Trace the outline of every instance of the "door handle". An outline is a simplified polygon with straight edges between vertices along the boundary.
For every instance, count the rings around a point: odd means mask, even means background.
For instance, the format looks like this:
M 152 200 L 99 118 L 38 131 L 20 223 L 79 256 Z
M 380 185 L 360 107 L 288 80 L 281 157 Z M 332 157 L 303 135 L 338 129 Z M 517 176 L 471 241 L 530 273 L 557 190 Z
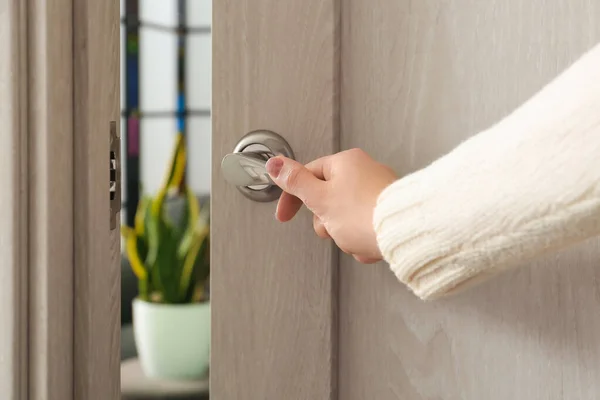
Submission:
M 280 155 L 294 159 L 293 151 L 285 139 L 276 133 L 265 130 L 257 130 L 249 133 L 242 137 L 235 147 L 233 153 L 227 154 L 221 161 L 221 172 L 227 182 L 237 187 L 240 192 L 249 199 L 260 202 L 269 202 L 279 198 L 281 191 L 270 178 L 266 170 L 266 163 L 270 158 Z
M 270 157 L 268 153 L 264 152 L 246 151 L 247 152 L 232 153 L 225 156 L 222 161 L 222 169 L 225 179 L 230 183 L 239 187 L 245 187 L 261 185 L 269 185 L 273 184 L 266 170 L 266 162 Z

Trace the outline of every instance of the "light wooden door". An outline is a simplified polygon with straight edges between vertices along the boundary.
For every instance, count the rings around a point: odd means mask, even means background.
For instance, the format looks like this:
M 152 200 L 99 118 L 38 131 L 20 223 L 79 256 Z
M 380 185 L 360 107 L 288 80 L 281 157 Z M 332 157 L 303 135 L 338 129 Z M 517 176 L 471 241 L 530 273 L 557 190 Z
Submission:
M 83 0 L 0 0 L 0 180 L 3 186 L 0 196 L 0 249 L 3 259 L 0 276 L 0 389 L 2 400 L 103 400 L 119 398 L 119 329 L 120 287 L 118 214 L 114 230 L 110 225 L 110 142 L 112 121 L 118 130 L 119 112 L 119 7 L 118 0 L 103 1 Z
M 221 0 L 214 3 L 214 78 L 212 290 L 213 318 L 211 392 L 215 399 L 338 399 L 342 400 L 449 399 L 594 399 L 600 397 L 600 288 L 600 244 L 597 239 L 504 275 L 454 298 L 425 303 L 415 298 L 395 278 L 386 265 L 363 266 L 314 237 L 308 213 L 283 226 L 274 221 L 275 203 L 252 203 L 223 181 L 219 163 L 244 133 L 254 129 L 271 129 L 286 137 L 301 161 L 358 146 L 404 175 L 427 165 L 468 137 L 496 122 L 532 95 L 600 39 L 600 2 L 585 0 L 421 0 L 292 0 Z
M 119 217 L 121 187 L 118 183 L 114 189 L 115 198 L 106 190 L 110 188 L 111 142 L 120 129 L 120 81 L 119 71 L 120 5 L 119 0 L 71 0 L 73 27 L 73 215 L 74 236 L 73 247 L 74 294 L 73 323 L 73 369 L 74 400 L 97 400 L 120 399 L 120 330 L 121 286 Z M 119 154 L 113 154 L 119 163 Z
M 211 299 L 212 315 L 210 390 L 213 399 L 333 399 L 336 380 L 336 319 L 337 253 L 332 246 L 311 235 L 312 219 L 306 212 L 292 225 L 280 225 L 274 219 L 275 203 L 256 203 L 242 196 L 235 188 L 224 181 L 220 168 L 221 158 L 233 150 L 237 142 L 245 133 L 258 129 L 267 129 L 277 132 L 288 140 L 298 159 L 307 161 L 336 151 L 339 125 L 337 92 L 338 82 L 337 24 L 338 12 L 332 1 L 312 0 L 293 1 L 245 0 L 213 1 L 213 115 L 211 217 Z
M 344 400 L 441 399 L 594 399 L 600 397 L 600 286 L 600 242 L 596 240 L 566 252 L 551 255 L 532 265 L 507 274 L 455 298 L 427 304 L 415 298 L 398 283 L 385 264 L 373 268 L 359 265 L 347 257 L 341 257 L 339 312 L 339 398 Z M 458 145 L 461 141 L 496 122 L 531 96 L 600 39 L 600 2 L 583 0 L 551 1 L 512 0 L 474 1 L 342 0 L 341 59 L 341 148 L 361 147 L 403 175 L 422 167 Z

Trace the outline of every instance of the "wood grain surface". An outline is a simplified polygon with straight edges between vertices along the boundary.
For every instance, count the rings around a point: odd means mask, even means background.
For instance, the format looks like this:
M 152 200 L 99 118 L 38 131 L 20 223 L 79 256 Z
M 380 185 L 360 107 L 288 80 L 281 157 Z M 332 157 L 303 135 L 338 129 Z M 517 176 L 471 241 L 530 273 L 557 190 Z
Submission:
M 2 388 L 2 397 L 8 400 L 24 400 L 28 399 L 27 326 L 28 315 L 27 300 L 28 293 L 27 242 L 27 203 L 28 199 L 27 168 L 28 155 L 27 142 L 27 60 L 26 9 L 23 3 L 17 0 L 0 0 L 0 122 L 2 126 L 0 133 L 0 179 L 3 189 L 0 193 L 0 250 L 3 260 L 0 270 L 0 348 L 0 388 Z
M 73 138 L 72 11 L 72 0 L 33 0 L 28 2 L 27 10 L 28 16 L 28 85 L 29 213 L 29 400 L 71 399 L 73 394 L 73 152 Z
M 119 1 L 78 0 L 73 2 L 74 40 L 74 150 L 75 272 L 74 391 L 76 400 L 99 400 L 118 399 L 120 395 L 120 242 L 118 229 L 109 230 L 109 153 L 110 123 L 120 119 L 119 64 Z
M 320 240 L 312 233 L 312 217 L 303 211 L 292 223 L 280 224 L 274 218 L 276 203 L 256 203 L 244 197 L 223 179 L 220 169 L 221 158 L 231 152 L 243 134 L 256 129 L 268 129 L 283 135 L 290 143 L 298 160 L 305 162 L 336 151 L 338 135 L 338 99 L 339 11 L 335 0 L 310 0 L 287 2 L 272 0 L 225 0 L 213 2 L 213 85 L 211 302 L 212 306 L 211 398 L 222 400 L 336 399 L 336 313 L 337 253 L 330 244 Z
M 457 297 L 426 304 L 416 298 L 399 283 L 385 265 L 361 266 L 348 257 L 341 258 L 340 277 L 339 398 L 345 400 L 439 399 L 452 400 L 559 399 L 597 399 L 600 392 L 600 241 L 594 240 L 569 251 L 551 255 L 533 265 L 520 268 Z M 514 109 L 600 39 L 600 2 L 588 0 L 448 0 L 444 1 L 376 0 L 345 0 L 342 9 L 342 148 L 361 147 L 403 175 L 426 165 L 468 137 L 489 126 Z

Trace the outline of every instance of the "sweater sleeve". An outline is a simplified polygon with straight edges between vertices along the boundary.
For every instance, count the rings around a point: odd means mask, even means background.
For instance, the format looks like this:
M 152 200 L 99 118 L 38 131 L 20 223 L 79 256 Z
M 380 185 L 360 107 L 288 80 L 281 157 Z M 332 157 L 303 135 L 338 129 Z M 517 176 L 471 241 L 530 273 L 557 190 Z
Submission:
M 380 250 L 398 279 L 423 299 L 431 299 L 464 289 L 501 271 L 551 251 L 555 251 L 600 234 L 600 46 L 596 46 L 528 101 L 494 126 L 472 137 L 427 167 L 395 182 L 381 193 L 374 214 L 374 224 Z

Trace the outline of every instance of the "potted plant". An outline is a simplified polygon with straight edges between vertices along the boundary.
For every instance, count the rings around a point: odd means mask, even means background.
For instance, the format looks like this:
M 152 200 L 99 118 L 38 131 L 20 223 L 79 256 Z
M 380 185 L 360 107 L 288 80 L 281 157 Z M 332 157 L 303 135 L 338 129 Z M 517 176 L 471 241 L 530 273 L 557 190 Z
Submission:
M 133 302 L 133 322 L 134 336 L 140 362 L 145 373 L 148 377 L 179 379 L 190 379 L 199 378 L 207 372 L 209 360 L 210 334 L 210 304 L 208 300 L 209 254 L 209 217 L 205 207 L 201 208 L 196 197 L 188 186 L 183 183 L 186 160 L 185 142 L 182 135 L 178 135 L 172 161 L 163 185 L 155 196 L 144 195 L 138 206 L 133 227 L 122 226 L 128 260 L 138 280 L 139 295 Z M 169 205 L 174 202 L 179 203 L 179 213 L 170 213 Z

